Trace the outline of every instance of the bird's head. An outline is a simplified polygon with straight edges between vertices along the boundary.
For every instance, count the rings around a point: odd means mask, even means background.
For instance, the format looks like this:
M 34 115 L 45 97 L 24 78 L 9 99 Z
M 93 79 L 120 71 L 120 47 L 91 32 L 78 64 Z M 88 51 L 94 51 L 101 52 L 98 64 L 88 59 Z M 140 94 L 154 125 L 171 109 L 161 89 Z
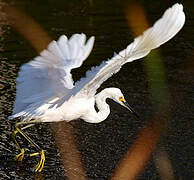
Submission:
M 125 99 L 123 94 L 120 89 L 116 88 L 110 88 L 112 92 L 111 95 L 112 93 L 112 99 L 116 102 L 128 109 L 138 120 L 139 118 L 138 114 L 133 110 L 133 109 L 127 102 Z

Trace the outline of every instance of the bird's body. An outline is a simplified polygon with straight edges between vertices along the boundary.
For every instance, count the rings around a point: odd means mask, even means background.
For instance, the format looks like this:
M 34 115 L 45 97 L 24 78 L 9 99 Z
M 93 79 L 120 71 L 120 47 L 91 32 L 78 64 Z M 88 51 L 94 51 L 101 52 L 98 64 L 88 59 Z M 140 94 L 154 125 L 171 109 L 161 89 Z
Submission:
M 91 114 L 91 112 L 93 112 L 95 102 L 95 98 L 88 98 L 88 99 L 83 97 L 81 98 L 72 97 L 67 101 L 64 103 L 59 107 L 55 109 L 55 108 L 48 109 L 42 117 L 40 115 L 40 119 L 44 122 L 51 122 L 56 121 L 54 122 L 60 121 L 64 121 L 64 120 L 68 122 L 76 119 L 83 118 L 84 116 L 84 114 Z
M 94 106 L 95 100 L 94 98 L 87 99 L 85 98 L 78 98 L 72 97 L 67 101 L 63 103 L 60 107 L 56 108 L 47 109 L 43 116 L 38 117 L 44 122 L 51 122 L 64 121 L 64 120 L 68 122 L 76 119 L 82 118 L 82 115 L 87 113 L 88 114 Z
M 100 66 L 92 68 L 89 72 L 86 73 L 86 76 L 74 84 L 71 73 L 72 69 L 80 67 L 85 59 L 88 57 L 93 47 L 94 41 L 94 37 L 92 37 L 86 42 L 86 36 L 83 34 L 75 34 L 68 40 L 65 34 L 61 36 L 58 41 L 53 41 L 48 45 L 48 49 L 41 52 L 40 55 L 33 60 L 25 64 L 21 67 L 17 81 L 17 93 L 12 116 L 8 117 L 12 119 L 20 116 L 24 123 L 39 122 L 55 122 L 64 120 L 68 122 L 80 118 L 91 123 L 98 123 L 106 119 L 110 112 L 109 105 L 105 102 L 108 97 L 127 108 L 133 113 L 134 113 L 131 107 L 127 104 L 121 91 L 117 88 L 107 88 L 96 94 L 97 90 L 101 84 L 114 74 L 117 73 L 124 64 L 146 56 L 151 50 L 156 48 L 165 43 L 178 33 L 183 26 L 185 21 L 185 17 L 182 5 L 180 4 L 176 4 L 164 12 L 164 15 L 150 28 L 137 38 L 123 50 L 116 54 L 109 60 L 102 62 Z M 42 168 L 42 164 L 40 163 L 36 170 L 41 172 Z M 24 135 L 24 133 L 17 127 L 17 131 Z M 98 110 L 97 112 L 94 106 L 96 102 Z
M 43 116 L 40 115 L 36 118 L 44 122 L 53 122 L 64 121 L 64 120 L 68 122 L 79 118 L 83 119 L 87 122 L 92 123 L 98 123 L 106 119 L 110 112 L 110 110 L 109 106 L 106 102 L 106 98 L 110 98 L 116 101 L 117 101 L 116 97 L 118 97 L 118 102 L 120 97 L 124 98 L 122 93 L 121 92 L 118 88 L 107 88 L 102 91 L 93 97 L 89 97 L 78 94 L 74 96 L 72 96 L 69 100 L 64 102 L 61 106 L 57 107 L 53 107 L 49 109 L 47 105 L 43 106 L 41 106 L 42 110 L 46 109 L 46 110 Z M 95 102 L 99 111 L 97 112 L 95 108 Z M 115 93 L 118 96 L 114 97 Z M 52 100 L 51 102 L 48 103 L 52 103 Z

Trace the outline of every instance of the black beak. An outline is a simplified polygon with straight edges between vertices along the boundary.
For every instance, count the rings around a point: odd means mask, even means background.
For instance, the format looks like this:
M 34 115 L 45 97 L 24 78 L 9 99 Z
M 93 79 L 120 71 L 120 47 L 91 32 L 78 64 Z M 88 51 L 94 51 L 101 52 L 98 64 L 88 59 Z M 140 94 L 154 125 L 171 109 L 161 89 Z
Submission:
M 124 107 L 126 107 L 135 117 L 135 118 L 139 120 L 140 119 L 138 114 L 134 111 L 132 107 L 125 101 L 124 103 L 123 101 Z

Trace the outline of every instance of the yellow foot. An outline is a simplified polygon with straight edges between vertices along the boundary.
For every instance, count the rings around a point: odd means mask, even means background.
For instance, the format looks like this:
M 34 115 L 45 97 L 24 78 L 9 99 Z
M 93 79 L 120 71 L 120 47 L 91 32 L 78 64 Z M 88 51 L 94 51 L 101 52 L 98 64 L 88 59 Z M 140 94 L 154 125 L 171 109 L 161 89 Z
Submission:
M 22 152 L 16 156 L 15 156 L 14 160 L 17 161 L 23 162 L 22 161 L 24 157 L 24 149 L 23 148 L 19 150 Z
M 45 158 L 44 150 L 39 151 L 41 152 L 35 153 L 29 155 L 32 156 L 40 155 L 40 159 L 38 163 L 35 167 L 35 172 L 41 172 L 44 166 Z

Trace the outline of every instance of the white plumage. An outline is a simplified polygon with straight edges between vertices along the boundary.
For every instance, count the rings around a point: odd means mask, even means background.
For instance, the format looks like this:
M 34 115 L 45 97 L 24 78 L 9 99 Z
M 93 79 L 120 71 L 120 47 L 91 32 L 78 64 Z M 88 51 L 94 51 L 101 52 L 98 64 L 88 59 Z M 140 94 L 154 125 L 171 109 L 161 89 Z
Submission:
M 17 81 L 17 93 L 12 116 L 9 118 L 23 117 L 23 121 L 29 121 L 32 119 L 37 119 L 43 122 L 60 121 L 64 120 L 69 121 L 79 118 L 81 118 L 88 122 L 97 123 L 105 120 L 110 112 L 109 106 L 105 103 L 106 98 L 111 98 L 122 105 L 126 107 L 123 95 L 119 89 L 115 88 L 109 88 L 105 89 L 95 96 L 96 91 L 104 81 L 120 70 L 121 66 L 127 63 L 145 56 L 153 49 L 158 47 L 173 37 L 183 27 L 185 20 L 182 4 L 176 4 L 170 8 L 167 9 L 163 16 L 150 28 L 145 31 L 142 35 L 138 37 L 129 45 L 123 50 L 109 60 L 104 62 L 99 66 L 93 68 L 85 74 L 87 76 L 74 84 L 71 74 L 71 69 L 77 68 L 81 66 L 83 62 L 89 55 L 93 47 L 94 41 L 94 37 L 92 37 L 86 42 L 86 36 L 83 34 L 75 34 L 68 40 L 65 35 L 61 36 L 57 42 L 53 41 L 48 45 L 48 49 L 41 52 L 40 55 L 30 62 L 25 64 L 21 67 Z M 94 105 L 95 101 L 100 112 L 96 112 Z

